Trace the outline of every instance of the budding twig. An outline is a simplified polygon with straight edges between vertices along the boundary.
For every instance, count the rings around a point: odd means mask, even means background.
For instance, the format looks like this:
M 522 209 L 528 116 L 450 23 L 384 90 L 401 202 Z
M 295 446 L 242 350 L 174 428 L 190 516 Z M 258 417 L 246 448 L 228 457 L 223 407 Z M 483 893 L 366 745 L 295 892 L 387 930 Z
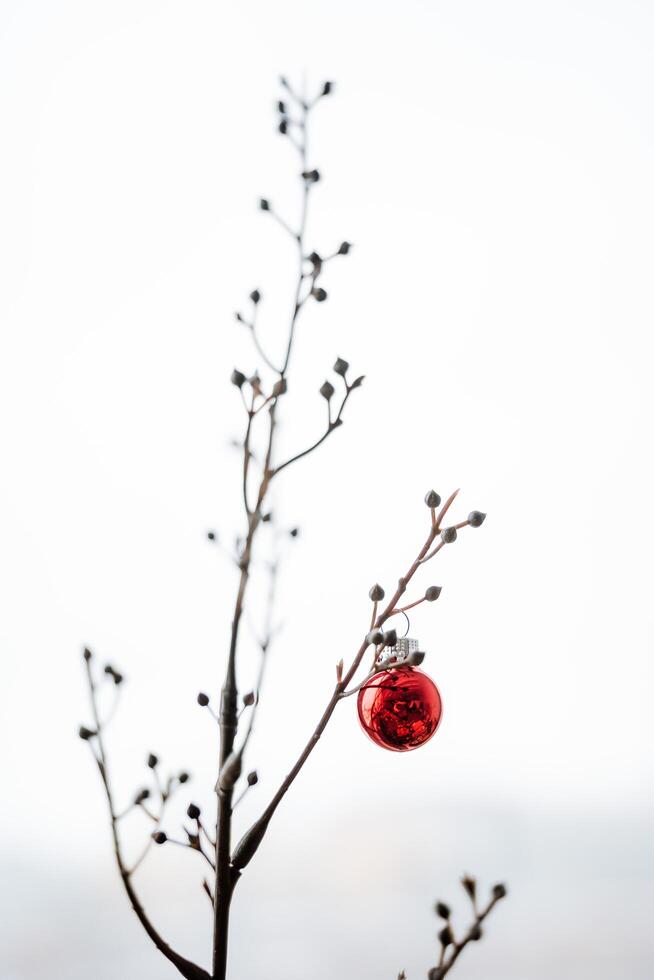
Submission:
M 257 372 L 249 377 L 235 368 L 230 379 L 238 389 L 245 413 L 244 434 L 236 443 L 242 454 L 240 482 L 245 525 L 237 540 L 235 561 L 239 571 L 225 676 L 217 712 L 206 694 L 200 693 L 197 700 L 217 721 L 220 731 L 219 771 L 216 782 L 217 812 L 215 839 L 207 832 L 197 805 L 190 804 L 186 813 L 195 824 L 195 830 L 184 828 L 188 841 L 168 837 L 161 827 L 164 810 L 172 792 L 189 777 L 182 773 L 163 782 L 156 757 L 151 755 L 147 763 L 152 770 L 159 806 L 145 806 L 151 791 L 142 789 L 129 807 L 117 814 L 107 771 L 103 732 L 108 719 L 100 723 L 89 653 L 85 652 L 95 729 L 82 728 L 79 735 L 88 742 L 101 775 L 108 803 L 115 855 L 121 879 L 138 918 L 156 946 L 188 980 L 225 980 L 230 908 L 236 882 L 262 842 L 275 811 L 313 751 L 340 700 L 358 692 L 376 672 L 401 665 L 393 651 L 397 643 L 396 631 L 382 628 L 391 617 L 438 597 L 441 588 L 431 585 L 422 597 L 403 606 L 399 604 L 416 572 L 465 526 L 479 527 L 485 515 L 473 510 L 467 520 L 443 529 L 443 521 L 458 492 L 454 492 L 442 507 L 439 495 L 430 490 L 425 499 L 430 511 L 431 526 L 427 539 L 385 606 L 383 588 L 375 585 L 369 594 L 373 604 L 369 630 L 346 670 L 343 659 L 336 665 L 336 682 L 324 712 L 305 747 L 265 809 L 234 848 L 232 842 L 232 817 L 234 809 L 259 778 L 254 770 L 247 775 L 245 787 L 237 794 L 245 752 L 252 734 L 273 634 L 272 616 L 278 567 L 276 558 L 271 564 L 264 633 L 259 643 L 261 656 L 255 688 L 240 701 L 237 688 L 236 665 L 240 634 L 260 526 L 271 521 L 270 490 L 274 480 L 282 471 L 314 452 L 343 422 L 344 410 L 352 392 L 362 384 L 364 376 L 348 381 L 348 362 L 339 356 L 333 366 L 340 392 L 326 379 L 319 390 L 326 403 L 326 428 L 309 446 L 276 464 L 279 401 L 287 393 L 287 381 L 301 312 L 312 302 L 323 303 L 329 298 L 320 278 L 331 259 L 348 254 L 352 246 L 346 240 L 327 257 L 307 248 L 306 233 L 310 193 L 322 176 L 309 159 L 308 127 L 312 109 L 333 87 L 328 81 L 313 99 L 298 94 L 284 78 L 281 82 L 293 104 L 291 113 L 285 100 L 278 101 L 278 131 L 292 142 L 300 157 L 301 208 L 297 231 L 262 197 L 259 202 L 260 211 L 267 212 L 297 244 L 297 275 L 283 357 L 268 357 L 256 329 L 261 294 L 256 288 L 250 295 L 252 310 L 249 319 L 238 313 L 236 319 L 248 328 L 261 363 L 277 376 L 273 385 L 262 382 Z M 141 905 L 130 880 L 153 844 L 169 843 L 200 852 L 216 876 L 214 889 L 205 878 L 202 885 L 214 908 L 214 924 L 211 975 L 171 949 L 157 933 Z M 138 805 L 154 824 L 146 847 L 130 869 L 124 861 L 117 829 L 118 821 Z M 466 942 L 480 937 L 470 932 L 458 944 L 449 928 L 437 970 L 447 972 Z M 367 648 L 373 648 L 373 664 L 362 681 L 354 683 Z M 414 651 L 408 666 L 417 666 L 425 654 Z M 123 677 L 111 668 L 106 669 L 117 687 Z M 493 904 L 477 915 L 476 928 Z M 256 457 L 252 448 L 259 440 L 262 448 Z M 213 849 L 207 854 L 203 842 Z M 245 730 L 239 739 L 239 725 Z
M 273 472 L 273 476 L 276 476 L 286 468 L 301 459 L 307 456 L 319 447 L 331 434 L 336 429 L 342 424 L 342 417 L 345 406 L 349 398 L 351 393 L 361 382 L 357 384 L 348 385 L 339 407 L 336 417 L 332 420 L 330 411 L 328 417 L 328 424 L 322 435 L 312 444 L 304 450 L 299 452 L 276 467 Z
M 436 914 L 445 921 L 445 925 L 439 933 L 440 951 L 438 964 L 428 971 L 428 980 L 443 980 L 452 968 L 463 950 L 469 943 L 479 941 L 483 935 L 481 925 L 499 901 L 507 895 L 506 885 L 497 884 L 492 888 L 490 898 L 486 906 L 480 912 L 477 906 L 476 889 L 476 880 L 465 875 L 462 884 L 471 902 L 473 910 L 473 921 L 462 938 L 457 940 L 451 927 L 449 906 L 442 902 L 438 902 L 436 906 Z
M 370 643 L 370 634 L 368 634 L 359 648 L 348 671 L 338 679 L 333 693 L 309 741 L 261 816 L 246 833 L 237 846 L 232 856 L 232 864 L 239 872 L 249 863 L 264 837 L 271 819 L 277 808 L 295 780 L 317 744 L 329 721 L 339 701 L 346 695 L 355 691 L 348 691 L 348 687 L 357 672 L 366 651 Z M 455 490 L 450 496 L 441 509 L 431 527 L 426 540 L 406 574 L 399 579 L 397 589 L 382 612 L 378 614 L 372 628 L 378 631 L 391 616 L 410 582 L 422 564 L 442 526 L 443 521 L 459 491 Z M 379 593 L 384 596 L 380 586 L 374 586 L 370 594 L 374 602 Z M 395 636 L 391 645 L 395 644 Z M 368 680 L 371 674 L 362 683 Z
M 98 747 L 91 745 L 91 750 L 97 765 L 107 801 L 115 860 L 123 886 L 136 915 L 147 934 L 156 947 L 177 969 L 188 980 L 211 980 L 209 974 L 202 968 L 173 950 L 154 927 L 139 898 L 131 879 L 134 869 L 130 870 L 125 861 L 118 832 L 118 821 L 114 798 L 109 777 L 106 751 L 103 736 L 103 729 L 99 716 L 96 693 L 96 685 L 93 674 L 91 651 L 85 650 L 84 657 L 91 707 L 95 725 L 95 734 L 93 738 Z M 92 741 L 84 737 L 86 741 Z
M 222 691 L 220 717 L 221 741 L 220 755 L 221 777 L 218 781 L 218 814 L 216 838 L 216 878 L 213 957 L 212 972 L 215 980 L 221 980 L 225 977 L 230 903 L 238 871 L 230 862 L 232 798 L 235 779 L 225 780 L 225 763 L 233 752 L 238 726 L 238 717 L 235 667 L 239 633 L 257 530 L 263 519 L 263 508 L 273 477 L 279 470 L 272 462 L 275 441 L 278 400 L 284 389 L 274 389 L 267 414 L 269 420 L 267 442 L 255 503 L 251 505 L 248 490 L 249 467 L 244 460 L 243 495 L 247 527 L 239 562 L 240 576 L 234 610 L 226 674 Z M 326 297 L 325 290 L 317 291 L 313 286 L 308 293 L 305 288 L 304 257 L 307 253 L 304 242 L 310 190 L 319 175 L 308 169 L 308 118 L 311 107 L 306 100 L 298 98 L 285 80 L 285 85 L 300 110 L 296 126 L 300 153 L 302 198 L 300 222 L 297 234 L 281 219 L 282 225 L 296 238 L 298 247 L 298 269 L 295 293 L 286 346 L 279 378 L 285 383 L 290 362 L 299 315 L 310 296 L 320 300 Z M 244 457 L 249 451 L 254 410 L 248 417 L 248 428 L 244 442 Z M 260 199 L 260 210 L 270 212 L 272 208 L 266 199 Z M 281 132 L 288 133 L 285 109 L 283 105 Z M 255 715 L 254 710 L 250 716 L 250 733 Z M 280 221 L 277 213 L 271 215 Z

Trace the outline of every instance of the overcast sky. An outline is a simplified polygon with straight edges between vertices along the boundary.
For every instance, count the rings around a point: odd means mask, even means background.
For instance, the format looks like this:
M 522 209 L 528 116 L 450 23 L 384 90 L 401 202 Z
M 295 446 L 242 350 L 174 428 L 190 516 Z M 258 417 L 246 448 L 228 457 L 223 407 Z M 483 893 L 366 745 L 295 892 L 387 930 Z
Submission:
M 138 929 L 113 870 L 100 784 L 75 727 L 89 718 L 79 654 L 85 643 L 129 677 L 109 745 L 123 798 L 142 783 L 147 752 L 195 774 L 186 797 L 210 808 L 216 736 L 194 695 L 220 686 L 235 584 L 234 569 L 204 537 L 211 526 L 230 544 L 240 519 L 238 460 L 228 446 L 244 421 L 229 372 L 255 368 L 255 356 L 232 314 L 255 285 L 262 291 L 261 328 L 272 350 L 283 342 L 294 275 L 293 246 L 255 204 L 265 194 L 292 222 L 297 214 L 296 157 L 274 126 L 279 73 L 316 89 L 327 77 L 337 85 L 314 113 L 310 163 L 323 173 L 310 223 L 310 247 L 326 253 L 346 237 L 356 247 L 324 275 L 329 301 L 309 308 L 299 334 L 283 417 L 283 451 L 301 449 L 321 431 L 324 407 L 317 391 L 338 354 L 367 379 L 348 405 L 346 423 L 316 455 L 279 480 L 274 509 L 283 523 L 303 529 L 284 561 L 279 613 L 285 628 L 275 649 L 250 760 L 262 777 L 237 819 L 243 829 L 267 801 L 318 719 L 333 684 L 334 663 L 355 651 L 369 616 L 368 589 L 377 580 L 389 588 L 411 563 L 428 529 L 424 491 L 461 489 L 458 516 L 479 507 L 489 519 L 434 560 L 420 585 L 443 585 L 441 600 L 410 617 L 446 706 L 443 725 L 427 748 L 405 755 L 382 752 L 359 731 L 354 701 L 344 703 L 290 795 L 234 902 L 233 977 L 392 980 L 402 966 L 417 980 L 434 961 L 433 897 L 455 898 L 461 871 L 510 882 L 511 897 L 458 967 L 460 980 L 651 978 L 652 774 L 652 344 L 654 8 L 627 0 L 246 3 L 4 0 L 0 12 L 1 460 L 0 489 L 3 799 L 0 816 L 3 914 L 1 980 L 161 979 L 173 974 Z M 158 850 L 142 868 L 142 886 L 170 940 L 206 963 L 211 918 L 194 856 Z M 256 671 L 256 649 L 246 634 L 240 672 L 244 690 Z M 148 829 L 134 820 L 127 836 L 135 848 Z

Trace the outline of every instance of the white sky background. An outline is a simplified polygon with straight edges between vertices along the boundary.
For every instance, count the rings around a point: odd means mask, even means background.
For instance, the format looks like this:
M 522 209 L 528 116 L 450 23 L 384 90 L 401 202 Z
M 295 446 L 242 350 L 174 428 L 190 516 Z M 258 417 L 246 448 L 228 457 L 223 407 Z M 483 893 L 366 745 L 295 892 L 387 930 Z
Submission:
M 650 977 L 654 959 L 647 909 L 652 897 L 651 555 L 653 550 L 651 434 L 654 10 L 646 2 L 275 3 L 3 2 L 0 18 L 0 198 L 2 483 L 0 490 L 2 689 L 2 980 L 156 978 L 175 975 L 140 932 L 114 874 L 99 781 L 75 730 L 88 717 L 79 652 L 85 642 L 130 678 L 110 745 L 125 798 L 141 783 L 148 750 L 196 775 L 186 797 L 209 807 L 216 760 L 211 721 L 194 703 L 197 690 L 219 687 L 235 583 L 234 571 L 203 538 L 209 526 L 231 538 L 239 513 L 238 460 L 226 445 L 243 425 L 230 369 L 256 365 L 246 337 L 231 315 L 255 285 L 262 289 L 261 326 L 271 347 L 282 341 L 294 272 L 292 246 L 255 205 L 261 193 L 293 217 L 296 159 L 273 125 L 277 74 L 338 84 L 315 113 L 311 163 L 322 171 L 311 222 L 311 246 L 326 252 L 347 237 L 357 248 L 324 275 L 330 301 L 306 311 L 284 408 L 284 446 L 303 447 L 323 425 L 324 406 L 316 391 L 338 353 L 367 377 L 341 428 L 320 452 L 279 481 L 276 511 L 303 531 L 285 566 L 279 609 L 286 629 L 274 653 L 251 760 L 262 776 L 238 820 L 244 829 L 269 797 L 313 727 L 331 690 L 335 662 L 355 650 L 369 614 L 367 590 L 376 579 L 389 587 L 413 559 L 427 528 L 423 492 L 462 487 L 460 513 L 483 508 L 489 519 L 429 565 L 423 584 L 443 584 L 442 598 L 411 617 L 447 706 L 443 728 L 426 749 L 404 756 L 379 751 L 359 732 L 353 701 L 342 706 L 284 806 L 234 901 L 233 976 L 298 979 L 422 977 L 434 958 L 433 897 L 456 897 L 460 871 L 510 882 L 511 897 L 457 968 L 461 980 Z M 157 922 L 175 943 L 206 962 L 210 917 L 194 856 L 161 849 L 141 873 Z M 257 664 L 248 641 L 241 652 L 244 689 Z M 134 845 L 148 828 L 133 822 Z

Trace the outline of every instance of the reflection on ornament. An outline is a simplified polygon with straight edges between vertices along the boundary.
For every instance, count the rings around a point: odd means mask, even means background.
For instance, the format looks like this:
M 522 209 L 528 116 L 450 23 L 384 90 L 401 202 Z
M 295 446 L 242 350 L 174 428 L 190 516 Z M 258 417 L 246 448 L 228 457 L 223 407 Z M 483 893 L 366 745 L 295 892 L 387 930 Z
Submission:
M 409 666 L 399 666 L 375 674 L 361 689 L 358 695 L 358 712 L 360 722 L 364 730 L 375 744 L 392 751 L 409 751 L 426 743 L 434 735 L 442 716 L 442 701 L 438 689 L 430 677 L 417 668 Z

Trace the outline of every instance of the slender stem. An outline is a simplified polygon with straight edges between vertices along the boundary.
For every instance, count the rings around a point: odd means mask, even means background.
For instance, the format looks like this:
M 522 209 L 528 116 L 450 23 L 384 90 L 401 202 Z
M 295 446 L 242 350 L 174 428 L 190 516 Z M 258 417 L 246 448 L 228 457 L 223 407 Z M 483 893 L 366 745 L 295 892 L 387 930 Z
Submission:
M 500 899 L 500 896 L 493 896 L 483 911 L 476 914 L 474 922 L 463 939 L 454 943 L 451 949 L 449 957 L 442 956 L 441 966 L 442 970 L 441 977 L 445 977 L 451 969 L 465 947 L 471 942 L 475 941 L 479 934 L 476 931 L 489 914 Z
M 255 348 L 265 364 L 274 372 L 281 375 L 281 369 L 274 364 L 273 363 L 266 354 L 261 345 L 256 332 L 256 328 L 253 326 L 251 333 L 252 333 L 252 337 Z
M 279 805 L 316 746 L 343 694 L 356 673 L 368 647 L 368 641 L 364 638 L 348 671 L 336 685 L 328 703 L 315 729 L 294 765 L 285 778 L 263 813 L 242 839 L 236 849 L 233 860 L 239 871 L 251 858 L 263 839 L 271 819 Z M 455 490 L 450 496 L 441 509 L 437 519 L 432 525 L 426 540 L 406 574 L 399 581 L 395 592 L 382 612 L 378 614 L 372 628 L 380 628 L 391 615 L 397 604 L 440 531 L 443 519 L 457 496 L 459 490 Z
M 307 221 L 309 196 L 311 184 L 303 179 L 303 189 L 299 230 L 297 235 L 299 266 L 294 308 L 291 320 L 286 352 L 281 373 L 285 377 L 290 362 L 298 315 L 302 306 L 301 293 L 303 280 L 304 242 Z M 308 152 L 308 115 L 309 111 L 306 105 L 302 103 L 302 116 L 299 124 L 301 133 L 300 144 L 300 152 L 302 172 L 306 172 Z
M 108 773 L 107 758 L 103 738 L 102 726 L 97 708 L 96 691 L 90 660 L 86 660 L 88 686 L 96 732 L 95 738 L 99 755 L 94 754 L 104 789 L 109 811 L 114 856 L 123 886 L 133 909 L 145 931 L 159 951 L 176 967 L 180 974 L 189 980 L 210 980 L 209 974 L 196 964 L 180 955 L 168 945 L 152 924 L 141 903 L 131 881 L 131 873 L 124 862 L 118 832 L 116 809 Z
M 250 446 L 250 442 L 254 413 L 254 408 L 255 394 L 253 390 L 250 406 L 247 408 L 248 418 L 246 431 L 243 443 L 243 466 L 242 485 L 243 501 L 246 514 L 249 516 L 251 512 L 248 500 L 248 476 L 251 457 Z
M 249 322 L 242 318 L 243 321 L 250 330 L 255 348 L 262 360 L 271 370 L 277 374 L 281 374 L 281 370 L 270 360 L 263 348 L 259 340 L 257 333 L 257 318 L 258 304 L 255 304 L 251 322 Z
M 244 502 L 248 524 L 248 532 L 240 563 L 241 571 L 233 615 L 226 675 L 221 694 L 220 723 L 220 770 L 233 750 L 238 726 L 236 670 L 236 658 L 240 628 L 256 533 L 261 520 L 262 507 L 273 475 L 272 462 L 276 428 L 277 398 L 273 398 L 269 411 L 269 427 L 267 447 L 261 480 L 255 506 L 250 509 L 247 493 L 247 479 L 248 465 L 244 458 Z M 226 973 L 230 907 L 234 886 L 238 877 L 231 865 L 231 831 L 233 804 L 233 786 L 225 790 L 218 790 L 218 811 L 216 831 L 216 884 L 214 900 L 214 924 L 212 970 L 213 980 L 224 980 Z M 302 297 L 304 241 L 309 197 L 309 182 L 303 180 L 301 220 L 297 237 L 299 260 L 297 283 L 290 324 L 286 352 L 280 377 L 284 378 L 289 368 L 298 315 L 303 303 Z M 308 109 L 304 106 L 301 126 L 302 140 L 301 144 L 302 170 L 306 169 L 307 146 L 306 142 Z M 250 413 L 244 444 L 244 455 L 248 454 L 252 422 Z
M 400 607 L 393 609 L 391 615 L 394 615 L 406 612 L 406 611 L 419 605 L 426 601 L 424 596 L 419 599 L 402 607 Z
M 323 434 L 312 444 L 307 448 L 291 457 L 276 467 L 273 475 L 276 476 L 290 465 L 307 456 L 320 446 L 331 434 L 336 429 L 342 424 L 342 413 L 353 388 L 349 387 L 346 392 L 343 398 L 337 415 L 334 420 L 329 422 L 327 427 Z

